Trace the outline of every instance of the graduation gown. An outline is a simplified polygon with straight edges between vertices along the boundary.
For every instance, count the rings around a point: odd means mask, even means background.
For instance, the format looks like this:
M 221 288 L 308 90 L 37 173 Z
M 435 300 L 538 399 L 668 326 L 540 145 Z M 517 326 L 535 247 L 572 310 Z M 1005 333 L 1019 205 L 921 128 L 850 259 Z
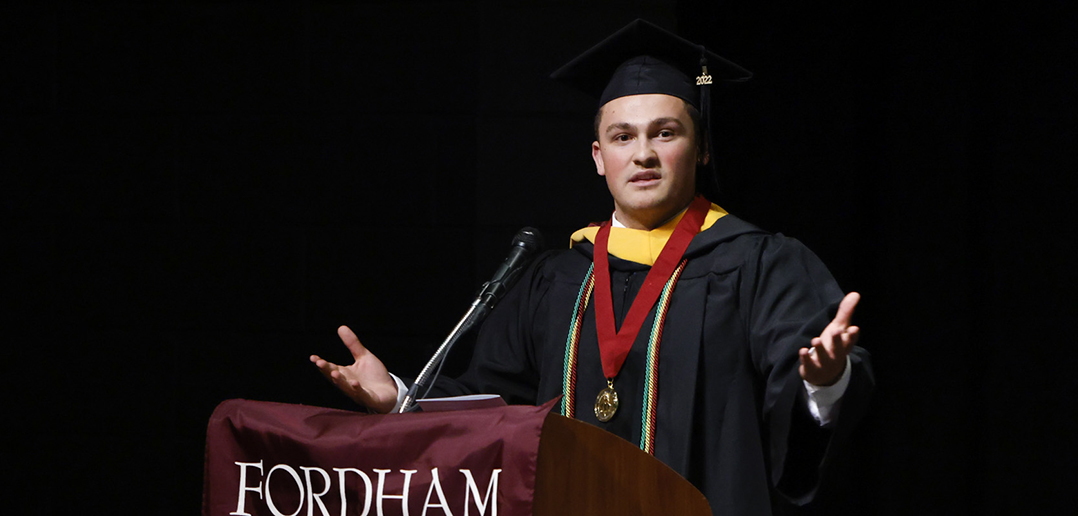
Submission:
M 798 349 L 807 345 L 833 318 L 843 294 L 822 262 L 799 241 L 765 232 L 729 214 L 695 236 L 686 251 L 687 264 L 673 292 L 659 348 L 655 456 L 695 484 L 708 499 L 715 514 L 771 514 L 777 494 L 799 505 L 812 499 L 822 466 L 863 412 L 873 381 L 866 351 L 853 349 L 851 378 L 836 423 L 822 431 L 805 409 L 803 384 L 798 371 Z M 561 395 L 566 343 L 575 303 L 592 260 L 593 244 L 584 241 L 571 249 L 541 254 L 482 326 L 468 371 L 454 381 L 440 381 L 436 388 L 443 394 L 498 393 L 510 403 L 540 404 Z M 575 417 L 639 444 L 646 349 L 656 311 L 653 307 L 614 383 L 621 405 L 611 422 L 598 422 L 593 411 L 595 396 L 607 385 L 601 367 L 592 299 L 583 317 L 578 356 Z M 616 326 L 620 326 L 650 267 L 610 256 L 611 280 Z

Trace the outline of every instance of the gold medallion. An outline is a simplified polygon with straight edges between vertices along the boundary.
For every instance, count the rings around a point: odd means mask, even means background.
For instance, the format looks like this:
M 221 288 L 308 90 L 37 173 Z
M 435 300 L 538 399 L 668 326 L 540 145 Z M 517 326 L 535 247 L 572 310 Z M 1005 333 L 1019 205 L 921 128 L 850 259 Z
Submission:
M 594 409 L 597 419 L 601 422 L 607 422 L 611 420 L 615 414 L 618 408 L 618 396 L 616 392 L 613 388 L 613 381 L 608 379 L 608 386 L 601 391 L 597 397 Z

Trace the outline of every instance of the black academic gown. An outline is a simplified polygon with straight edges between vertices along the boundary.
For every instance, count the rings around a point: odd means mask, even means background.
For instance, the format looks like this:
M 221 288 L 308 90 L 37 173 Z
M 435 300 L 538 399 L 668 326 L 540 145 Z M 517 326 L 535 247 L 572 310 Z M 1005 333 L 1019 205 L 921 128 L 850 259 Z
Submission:
M 858 347 L 851 354 L 852 376 L 838 419 L 830 429 L 820 430 L 805 409 L 803 384 L 798 372 L 798 349 L 809 345 L 833 317 L 843 293 L 819 259 L 797 240 L 765 232 L 729 214 L 693 238 L 685 255 L 689 260 L 675 288 L 660 345 L 655 456 L 695 484 L 706 495 L 716 515 L 771 515 L 775 496 L 782 495 L 797 505 L 812 500 L 822 466 L 864 411 L 873 380 L 866 351 Z M 575 301 L 592 259 L 593 246 L 585 241 L 568 250 L 542 254 L 482 326 L 468 371 L 455 381 L 439 382 L 438 390 L 446 394 L 499 393 L 510 403 L 540 404 L 561 395 L 566 342 Z M 579 345 L 575 417 L 639 444 L 645 353 L 655 310 L 647 318 L 615 383 L 621 406 L 612 421 L 601 424 L 593 414 L 594 398 L 606 385 L 598 351 L 593 300 L 585 312 Z M 615 321 L 619 328 L 650 267 L 610 256 Z

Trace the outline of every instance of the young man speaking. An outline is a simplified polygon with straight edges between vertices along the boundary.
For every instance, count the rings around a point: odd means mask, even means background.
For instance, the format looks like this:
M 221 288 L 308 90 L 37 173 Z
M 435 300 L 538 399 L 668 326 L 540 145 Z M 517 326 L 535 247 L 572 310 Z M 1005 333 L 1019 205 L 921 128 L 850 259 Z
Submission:
M 856 345 L 860 330 L 850 322 L 859 294 L 844 295 L 820 260 L 797 240 L 767 233 L 729 214 L 708 200 L 716 188 L 707 135 L 711 82 L 747 80 L 752 74 L 734 63 L 639 19 L 556 71 L 553 76 L 600 98 L 591 155 L 614 200 L 611 220 L 575 232 L 571 249 L 541 254 L 483 325 L 468 371 L 459 378 L 438 383 L 441 394 L 499 393 L 510 403 L 540 404 L 562 395 L 559 412 L 596 425 L 639 445 L 694 483 L 707 497 L 715 514 L 770 514 L 777 495 L 799 504 L 811 500 L 818 486 L 821 468 L 864 412 L 873 381 L 867 353 Z M 316 366 L 352 399 L 378 412 L 390 412 L 403 396 L 403 387 L 345 326 L 338 331 L 356 361 L 345 367 L 311 356 Z

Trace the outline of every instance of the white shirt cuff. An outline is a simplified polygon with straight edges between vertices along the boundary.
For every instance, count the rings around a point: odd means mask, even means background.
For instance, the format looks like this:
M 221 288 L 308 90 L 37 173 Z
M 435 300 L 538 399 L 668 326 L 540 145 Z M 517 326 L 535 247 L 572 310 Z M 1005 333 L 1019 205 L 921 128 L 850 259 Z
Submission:
M 397 398 L 396 403 L 390 413 L 397 413 L 401 407 L 407 394 L 408 388 L 406 384 L 398 377 L 390 372 L 389 374 L 396 384 L 397 388 Z
M 822 426 L 826 426 L 837 418 L 841 400 L 848 386 L 851 374 L 852 365 L 849 357 L 847 355 L 845 369 L 841 377 L 835 384 L 828 386 L 817 386 L 803 380 L 807 396 L 808 409 L 815 420 Z

